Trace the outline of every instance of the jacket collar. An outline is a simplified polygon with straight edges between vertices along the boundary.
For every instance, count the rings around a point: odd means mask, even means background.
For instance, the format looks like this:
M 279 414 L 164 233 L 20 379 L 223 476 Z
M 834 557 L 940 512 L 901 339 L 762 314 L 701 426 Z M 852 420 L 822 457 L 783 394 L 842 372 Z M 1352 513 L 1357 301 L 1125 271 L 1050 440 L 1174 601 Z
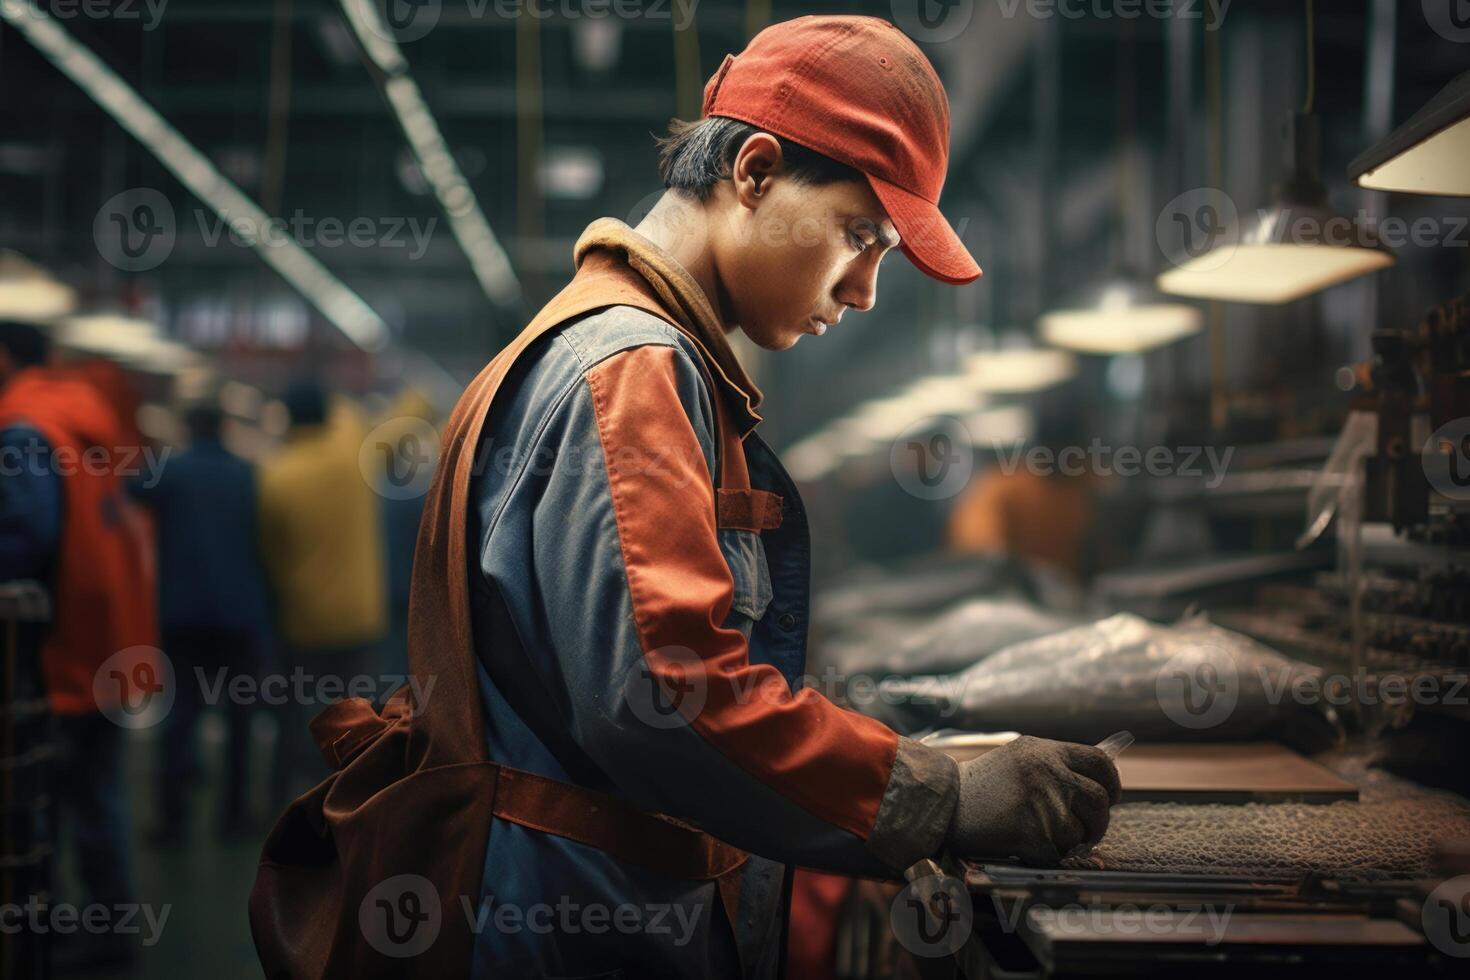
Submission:
M 588 253 L 595 249 L 605 249 L 625 254 L 630 267 L 646 280 L 696 344 L 733 411 L 743 439 L 763 419 L 756 411 L 764 397 L 732 350 L 725 331 L 708 298 L 696 281 L 680 263 L 659 246 L 621 221 L 613 218 L 600 218 L 585 229 L 574 248 L 574 262 L 579 268 Z

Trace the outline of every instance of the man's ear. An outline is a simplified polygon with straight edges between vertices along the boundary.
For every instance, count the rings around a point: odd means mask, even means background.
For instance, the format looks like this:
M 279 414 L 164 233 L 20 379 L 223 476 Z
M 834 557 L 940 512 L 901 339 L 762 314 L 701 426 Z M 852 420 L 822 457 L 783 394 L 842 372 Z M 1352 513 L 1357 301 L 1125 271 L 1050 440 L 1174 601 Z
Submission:
M 760 197 L 768 190 L 770 181 L 784 172 L 784 158 L 779 141 L 769 133 L 759 132 L 748 137 L 736 155 L 732 168 L 732 178 L 737 199 L 741 205 L 753 210 L 757 205 Z

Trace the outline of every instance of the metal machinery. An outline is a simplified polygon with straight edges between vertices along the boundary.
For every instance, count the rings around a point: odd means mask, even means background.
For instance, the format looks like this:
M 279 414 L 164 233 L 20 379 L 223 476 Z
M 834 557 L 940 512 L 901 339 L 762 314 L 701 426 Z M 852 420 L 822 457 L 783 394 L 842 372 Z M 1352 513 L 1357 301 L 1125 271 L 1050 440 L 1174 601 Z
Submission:
M 1351 728 L 1380 764 L 1401 776 L 1464 793 L 1470 785 L 1462 749 L 1470 716 L 1470 365 L 1470 296 L 1432 308 L 1414 329 L 1380 331 L 1373 337 L 1374 361 L 1357 370 L 1366 393 L 1352 406 L 1364 435 L 1336 487 L 1336 550 L 1312 549 L 1304 538 L 1300 562 L 1287 556 L 1243 568 L 1218 567 L 1184 579 L 1190 600 L 1207 605 L 1216 620 L 1349 681 Z M 1470 842 L 1442 846 L 1432 880 L 1346 881 L 1313 874 L 1202 875 L 1035 869 L 967 864 L 949 869 L 964 885 L 973 932 L 951 958 L 919 958 L 921 975 L 977 978 L 1152 975 L 1239 976 L 1242 968 L 1272 976 L 1461 976 L 1470 936 Z M 1115 597 L 1138 599 L 1136 582 L 1114 581 Z M 1408 695 L 1418 683 L 1436 696 L 1422 701 Z M 954 903 L 940 900 L 933 912 L 954 914 Z M 1224 834 L 1210 846 L 1231 847 Z

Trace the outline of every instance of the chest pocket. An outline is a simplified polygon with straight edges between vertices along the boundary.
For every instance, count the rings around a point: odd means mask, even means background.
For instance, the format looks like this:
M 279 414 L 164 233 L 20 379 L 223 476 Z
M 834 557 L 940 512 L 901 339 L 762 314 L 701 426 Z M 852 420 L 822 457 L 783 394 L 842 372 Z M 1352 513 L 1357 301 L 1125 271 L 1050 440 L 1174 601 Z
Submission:
M 732 602 L 732 622 L 725 625 L 738 627 L 749 636 L 751 625 L 763 617 L 772 599 L 772 584 L 764 546 L 757 532 L 737 529 L 720 529 L 719 534 L 721 549 L 734 580 L 734 594 Z

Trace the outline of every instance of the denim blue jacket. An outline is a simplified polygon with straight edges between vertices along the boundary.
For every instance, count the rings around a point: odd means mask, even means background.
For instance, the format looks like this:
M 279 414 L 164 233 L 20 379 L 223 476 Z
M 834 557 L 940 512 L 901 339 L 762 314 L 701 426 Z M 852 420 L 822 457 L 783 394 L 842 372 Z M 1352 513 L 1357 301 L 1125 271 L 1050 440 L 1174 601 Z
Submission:
M 517 362 L 490 411 L 477 450 L 468 549 L 473 626 L 490 759 L 611 794 L 645 810 L 680 818 L 751 854 L 742 873 L 737 921 L 729 922 L 714 883 L 669 879 L 570 840 L 499 820 L 491 828 L 476 919 L 475 976 L 771 977 L 782 953 L 783 883 L 788 863 L 859 875 L 890 875 L 939 849 L 954 806 L 958 771 L 947 757 L 838 707 L 801 683 L 807 638 L 810 547 L 806 518 L 796 486 L 749 421 L 741 443 L 752 484 L 783 498 L 780 525 L 760 532 L 709 521 L 717 469 L 718 431 L 704 348 L 680 330 L 642 310 L 615 306 L 574 320 L 545 336 Z M 667 712 L 649 673 L 676 677 L 705 702 L 694 723 Z

